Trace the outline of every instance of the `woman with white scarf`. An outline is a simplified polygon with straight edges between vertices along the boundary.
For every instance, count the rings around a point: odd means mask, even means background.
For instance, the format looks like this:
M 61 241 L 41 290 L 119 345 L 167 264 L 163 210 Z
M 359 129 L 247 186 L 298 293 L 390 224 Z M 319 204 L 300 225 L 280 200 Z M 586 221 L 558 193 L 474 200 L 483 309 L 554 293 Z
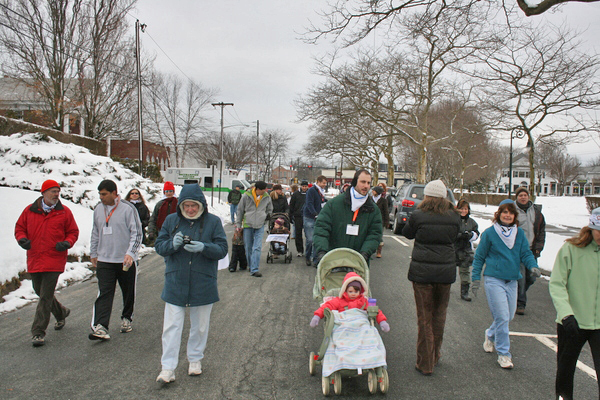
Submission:
M 472 291 L 476 295 L 480 285 L 482 266 L 487 265 L 484 272 L 485 280 L 485 290 L 488 303 L 494 321 L 485 332 L 485 339 L 483 345 L 484 351 L 488 353 L 493 352 L 495 347 L 498 356 L 498 364 L 503 368 L 507 369 L 514 368 L 510 351 L 509 324 L 515 314 L 517 303 L 517 281 L 521 278 L 520 267 L 521 262 L 538 278 L 541 274 L 536 261 L 530 249 L 524 231 L 518 227 L 517 211 L 515 203 L 508 199 L 501 202 L 492 221 L 493 225 L 483 232 L 480 243 L 475 254 L 472 273 Z

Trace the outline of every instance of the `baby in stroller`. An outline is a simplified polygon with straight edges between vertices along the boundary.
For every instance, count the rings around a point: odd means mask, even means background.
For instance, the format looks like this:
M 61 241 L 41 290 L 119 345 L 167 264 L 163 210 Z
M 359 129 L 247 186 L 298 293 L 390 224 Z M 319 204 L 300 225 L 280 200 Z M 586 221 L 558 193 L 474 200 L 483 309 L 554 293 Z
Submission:
M 284 226 L 285 221 L 282 217 L 278 217 L 274 222 L 273 228 L 270 230 L 270 234 L 285 234 L 290 235 L 290 230 Z M 285 254 L 287 251 L 287 247 L 285 242 L 272 241 L 271 244 L 273 251 L 275 255 L 280 254 Z M 273 258 L 277 258 L 276 256 Z
M 284 263 L 291 263 L 292 259 L 292 255 L 288 245 L 291 224 L 288 215 L 284 213 L 273 213 L 269 221 L 269 234 L 266 241 L 271 243 L 270 244 L 266 259 L 267 263 L 273 263 L 273 260 L 279 258 L 278 255 L 283 255 Z

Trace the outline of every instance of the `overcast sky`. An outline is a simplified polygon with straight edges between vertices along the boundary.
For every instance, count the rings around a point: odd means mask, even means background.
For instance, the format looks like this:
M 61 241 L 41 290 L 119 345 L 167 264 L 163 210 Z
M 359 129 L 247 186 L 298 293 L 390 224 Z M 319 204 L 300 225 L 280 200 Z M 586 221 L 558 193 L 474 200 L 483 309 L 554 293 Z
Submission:
M 312 57 L 322 55 L 333 47 L 325 41 L 317 45 L 309 45 L 297 39 L 310 20 L 318 22 L 317 12 L 324 6 L 326 0 L 211 0 L 179 0 L 168 2 L 161 0 L 139 0 L 137 8 L 129 14 L 147 25 L 146 34 L 141 34 L 142 48 L 149 53 L 156 55 L 156 67 L 161 71 L 189 77 L 205 86 L 218 88 L 220 93 L 216 101 L 236 104 L 225 108 L 225 126 L 243 123 L 250 124 L 258 119 L 261 129 L 282 129 L 294 134 L 291 156 L 296 157 L 308 137 L 308 123 L 298 124 L 293 101 L 319 81 L 311 72 L 314 64 Z M 555 23 L 562 20 L 571 25 L 588 30 L 585 36 L 590 47 L 600 51 L 600 3 L 584 4 L 571 3 L 562 7 L 560 12 L 544 15 Z M 595 143 L 570 147 L 570 151 L 587 160 L 600 152 L 600 139 Z M 220 116 L 218 108 L 211 112 L 217 128 Z M 256 132 L 255 125 L 247 130 Z

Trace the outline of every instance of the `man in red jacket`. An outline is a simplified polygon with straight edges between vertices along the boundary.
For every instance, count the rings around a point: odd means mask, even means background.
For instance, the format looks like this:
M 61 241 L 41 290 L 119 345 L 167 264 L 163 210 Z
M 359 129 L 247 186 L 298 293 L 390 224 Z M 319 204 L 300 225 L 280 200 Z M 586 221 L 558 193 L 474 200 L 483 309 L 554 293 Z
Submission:
M 41 188 L 42 196 L 24 210 L 17 221 L 15 228 L 15 237 L 21 247 L 27 251 L 27 271 L 30 275 L 35 293 L 40 296 L 31 330 L 33 347 L 37 347 L 45 345 L 45 332 L 52 313 L 56 319 L 55 330 L 59 330 L 64 327 L 66 318 L 71 311 L 62 305 L 54 296 L 55 288 L 59 275 L 64 271 L 67 260 L 67 251 L 78 240 L 79 230 L 71 211 L 59 201 L 60 185 L 55 181 L 46 179 Z

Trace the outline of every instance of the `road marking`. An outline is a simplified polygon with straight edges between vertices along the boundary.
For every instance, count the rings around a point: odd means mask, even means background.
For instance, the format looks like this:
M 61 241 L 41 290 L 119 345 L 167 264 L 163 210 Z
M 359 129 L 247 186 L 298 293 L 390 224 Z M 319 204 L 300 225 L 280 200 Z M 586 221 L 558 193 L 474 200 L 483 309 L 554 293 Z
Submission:
M 384 235 L 382 236 L 389 237 L 395 240 L 402 245 L 406 247 L 410 246 L 409 245 L 403 242 L 401 239 L 396 236 L 390 235 Z
M 540 342 L 552 350 L 556 353 L 558 349 L 556 343 L 551 340 L 552 338 L 556 339 L 558 335 L 546 334 L 536 334 L 520 332 L 510 332 L 509 334 L 513 336 L 529 337 L 533 337 Z M 576 366 L 582 371 L 588 375 L 595 380 L 597 380 L 596 373 L 594 369 L 588 366 L 582 362 L 578 360 Z

